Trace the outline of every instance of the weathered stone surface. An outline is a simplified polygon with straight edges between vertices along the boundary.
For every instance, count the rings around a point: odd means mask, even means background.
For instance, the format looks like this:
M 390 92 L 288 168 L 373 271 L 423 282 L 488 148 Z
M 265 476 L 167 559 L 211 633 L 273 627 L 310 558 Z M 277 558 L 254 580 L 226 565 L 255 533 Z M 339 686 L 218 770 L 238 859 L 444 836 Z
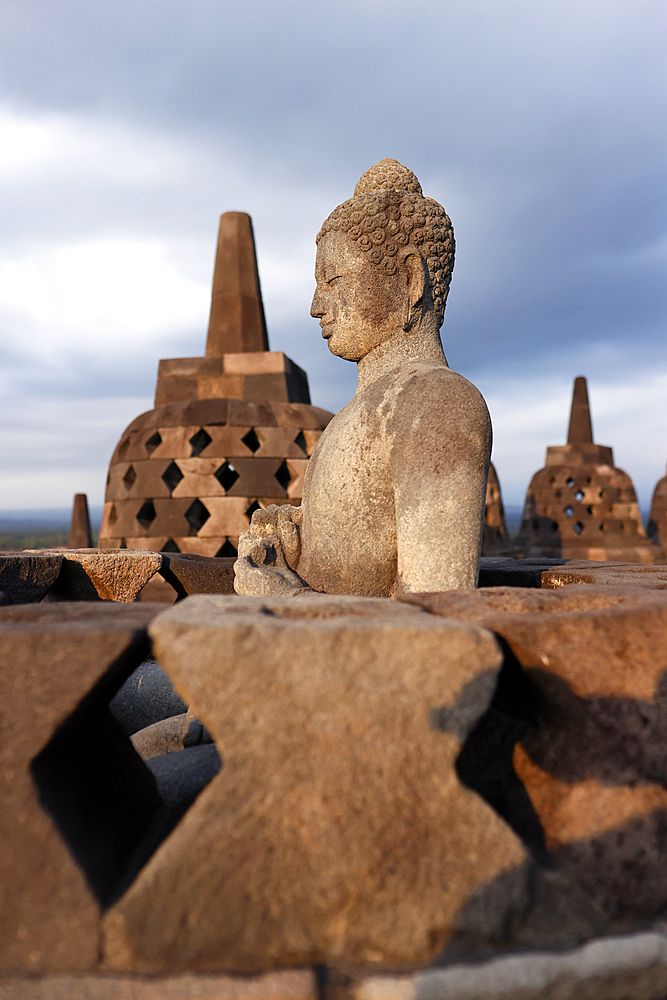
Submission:
M 0 732 L 0 843 L 0 970 L 30 972 L 91 969 L 98 963 L 100 902 L 108 899 L 160 803 L 146 768 L 116 728 L 106 708 L 112 690 L 145 654 L 149 644 L 144 628 L 159 609 L 145 605 L 42 604 L 0 608 Z
M 667 590 L 667 565 L 642 565 L 610 561 L 602 563 L 587 561 L 570 560 L 563 565 L 544 568 L 541 577 L 541 587 L 555 589 L 566 585 L 581 583 L 612 586 L 637 587 L 653 590 Z
M 602 939 L 565 953 L 526 954 L 500 958 L 474 965 L 458 965 L 445 970 L 435 969 L 407 977 L 370 977 L 359 983 L 353 993 L 353 1000 L 663 1000 L 667 982 L 667 940 L 663 934 L 655 932 Z
M 38 603 L 54 585 L 61 571 L 63 559 L 62 551 L 44 553 L 6 552 L 0 553 L 0 589 L 4 594 L 8 604 Z
M 483 556 L 502 555 L 512 555 L 514 551 L 514 546 L 508 534 L 501 491 L 500 482 L 494 465 L 490 462 L 486 491 L 484 522 L 482 541 L 482 552 Z
M 138 976 L 70 975 L 49 975 L 38 979 L 0 978 L 0 1000 L 319 1000 L 313 971 L 308 969 L 272 972 L 251 976 L 203 975 L 186 974 L 168 977 L 144 978 Z
M 137 752 L 145 761 L 160 755 L 179 751 L 184 748 L 184 736 L 187 730 L 187 712 L 155 723 L 131 735 L 131 742 Z
M 155 781 L 158 792 L 165 805 L 169 807 L 182 807 L 192 802 L 218 772 L 221 766 L 220 756 L 216 747 L 211 743 L 181 749 L 180 751 L 153 757 L 146 763 Z
M 667 658 L 667 597 L 659 591 L 615 587 L 570 586 L 554 591 L 498 587 L 469 594 L 418 595 L 406 598 L 440 615 L 480 624 L 501 635 L 506 644 L 506 663 L 493 709 L 464 747 L 459 765 L 469 783 L 482 792 L 535 849 L 542 846 L 517 810 L 526 806 L 517 796 L 516 775 L 521 779 L 542 826 L 546 848 L 552 850 L 557 869 L 573 875 L 597 907 L 621 926 L 642 926 L 663 908 L 667 893 L 665 834 L 667 820 L 667 715 L 665 677 Z
M 103 600 L 123 602 L 133 602 L 144 586 L 162 567 L 162 558 L 159 553 L 143 550 L 116 549 L 103 551 L 96 549 L 70 549 L 55 553 L 62 559 L 60 574 L 49 592 L 49 599 L 58 601 Z M 54 554 L 51 549 L 26 554 L 38 555 L 42 560 Z
M 315 270 L 317 286 L 311 308 L 332 353 L 358 365 L 356 397 L 328 423 L 310 459 L 303 486 L 302 521 L 294 521 L 287 540 L 275 510 L 272 531 L 257 511 L 239 546 L 235 586 L 239 594 L 286 594 L 303 585 L 318 592 L 389 597 L 397 593 L 472 588 L 476 586 L 491 442 L 490 420 L 483 398 L 475 387 L 448 367 L 439 336 L 454 262 L 454 239 L 451 223 L 442 206 L 424 196 L 415 174 L 394 160 L 385 159 L 366 172 L 355 187 L 354 197 L 334 210 L 320 229 Z
M 514 543 L 525 555 L 603 560 L 609 559 L 648 564 L 665 560 L 665 554 L 647 537 L 631 479 L 623 470 L 614 467 L 612 448 L 593 444 L 586 378 L 575 378 L 567 445 L 548 447 L 545 467 L 534 475 L 528 488 L 520 531 Z
M 187 706 L 174 690 L 170 678 L 154 660 L 148 660 L 135 669 L 114 695 L 110 703 L 110 711 L 124 733 L 129 736 L 163 720 L 184 714 L 187 710 Z
M 74 498 L 68 543 L 68 547 L 72 549 L 91 548 L 93 545 L 87 498 L 87 494 L 76 494 Z
M 462 913 L 466 932 L 493 935 L 506 923 L 508 907 L 525 906 L 527 858 L 517 839 L 482 799 L 459 784 L 453 769 L 460 742 L 489 704 L 495 684 L 499 650 L 486 632 L 386 601 L 309 595 L 294 599 L 197 596 L 166 610 L 151 626 L 157 657 L 218 744 L 225 765 L 105 919 L 105 957 L 109 968 L 150 970 L 186 967 L 247 970 L 278 965 L 344 960 L 407 962 L 426 960 L 453 934 Z M 434 710 L 440 723 L 446 716 L 451 732 L 434 729 Z
M 181 597 L 197 593 L 234 594 L 234 557 L 216 558 L 181 553 L 164 556 L 165 563 L 161 574 Z
M 210 323 L 205 357 L 160 360 L 154 410 L 137 418 L 125 431 L 111 459 L 99 542 L 100 548 L 149 547 L 159 551 L 191 553 L 213 557 L 236 557 L 239 533 L 247 529 L 254 509 L 276 503 L 301 499 L 305 463 L 332 414 L 311 405 L 306 373 L 281 352 L 269 352 L 250 218 L 244 213 L 233 212 L 222 215 L 214 275 Z

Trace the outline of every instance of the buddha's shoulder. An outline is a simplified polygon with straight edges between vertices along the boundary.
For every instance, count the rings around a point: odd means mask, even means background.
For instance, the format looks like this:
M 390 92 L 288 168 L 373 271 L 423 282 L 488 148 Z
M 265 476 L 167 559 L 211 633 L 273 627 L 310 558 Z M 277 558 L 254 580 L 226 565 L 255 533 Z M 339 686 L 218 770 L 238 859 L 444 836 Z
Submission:
M 401 409 L 405 406 L 425 410 L 435 407 L 445 407 L 449 413 L 454 409 L 462 413 L 469 412 L 471 416 L 478 418 L 488 414 L 485 402 L 478 388 L 461 375 L 446 366 L 421 363 L 414 363 L 398 374 L 396 380 L 396 403 Z

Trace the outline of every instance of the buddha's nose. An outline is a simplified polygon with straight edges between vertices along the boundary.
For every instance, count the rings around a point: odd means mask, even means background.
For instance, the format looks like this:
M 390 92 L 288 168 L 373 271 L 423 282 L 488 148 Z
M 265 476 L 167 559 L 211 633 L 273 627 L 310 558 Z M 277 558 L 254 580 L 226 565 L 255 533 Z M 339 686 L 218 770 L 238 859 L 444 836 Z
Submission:
M 318 289 L 316 289 L 311 303 L 310 314 L 313 318 L 320 318 L 325 314 L 325 309 L 323 306 L 321 296 Z

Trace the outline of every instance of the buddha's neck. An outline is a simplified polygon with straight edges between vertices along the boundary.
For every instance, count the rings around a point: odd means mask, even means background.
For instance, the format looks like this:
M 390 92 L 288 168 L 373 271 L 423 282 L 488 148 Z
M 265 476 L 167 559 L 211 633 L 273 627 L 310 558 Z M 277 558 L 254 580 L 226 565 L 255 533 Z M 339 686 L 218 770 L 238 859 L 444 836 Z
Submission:
M 358 362 L 358 372 L 357 393 L 395 369 L 416 362 L 448 367 L 435 320 L 429 316 L 421 322 L 419 328 L 408 333 L 401 330 L 377 346 Z

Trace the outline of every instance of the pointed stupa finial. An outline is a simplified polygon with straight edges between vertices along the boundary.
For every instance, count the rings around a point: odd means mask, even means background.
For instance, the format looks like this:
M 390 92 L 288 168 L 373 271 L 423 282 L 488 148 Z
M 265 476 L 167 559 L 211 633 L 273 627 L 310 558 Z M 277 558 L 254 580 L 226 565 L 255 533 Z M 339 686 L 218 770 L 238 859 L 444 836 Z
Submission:
M 241 212 L 228 212 L 221 215 L 213 281 L 211 308 L 206 350 L 206 357 L 219 357 L 227 353 L 237 353 L 269 351 L 268 338 L 259 279 L 252 223 L 249 214 Z
M 88 548 L 92 547 L 92 537 L 87 498 L 87 494 L 76 494 L 74 497 L 70 529 L 68 545 L 69 549 Z
M 575 378 L 569 426 L 567 444 L 571 445 L 593 443 L 593 437 L 586 378 L 580 376 Z

